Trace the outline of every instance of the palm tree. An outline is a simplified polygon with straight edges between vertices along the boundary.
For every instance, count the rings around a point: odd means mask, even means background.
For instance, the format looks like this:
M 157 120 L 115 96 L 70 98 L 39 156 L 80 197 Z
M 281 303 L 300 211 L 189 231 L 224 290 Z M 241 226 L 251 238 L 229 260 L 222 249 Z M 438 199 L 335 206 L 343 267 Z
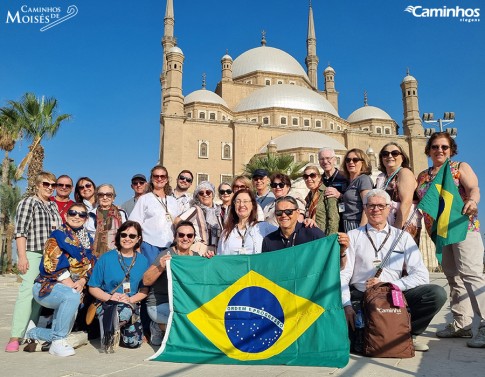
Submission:
M 58 103 L 55 98 L 36 97 L 34 93 L 27 93 L 18 101 L 8 101 L 9 106 L 7 111 L 2 111 L 2 114 L 7 118 L 9 123 L 16 126 L 20 131 L 22 137 L 32 141 L 29 147 L 29 152 L 19 165 L 16 175 L 17 180 L 22 176 L 25 168 L 28 164 L 28 186 L 24 196 L 32 195 L 35 191 L 35 177 L 43 170 L 44 150 L 41 144 L 42 139 L 53 137 L 57 132 L 62 122 L 71 119 L 71 114 L 63 114 L 57 115 L 57 107 Z
M 282 173 L 288 175 L 293 180 L 299 178 L 301 175 L 300 170 L 309 162 L 307 161 L 295 162 L 293 156 L 288 154 L 283 154 L 267 153 L 266 155 L 253 157 L 244 167 L 244 173 L 250 176 L 257 169 L 263 169 L 267 170 L 270 176 L 274 173 Z

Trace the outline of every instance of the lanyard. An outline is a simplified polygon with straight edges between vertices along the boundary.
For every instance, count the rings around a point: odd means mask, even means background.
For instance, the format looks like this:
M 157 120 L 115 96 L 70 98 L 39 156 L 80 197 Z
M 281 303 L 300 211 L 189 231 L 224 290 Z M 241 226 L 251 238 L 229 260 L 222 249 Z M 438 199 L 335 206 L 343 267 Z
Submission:
M 375 245 L 368 232 L 368 227 L 366 223 L 365 229 L 366 235 L 370 242 L 375 252 L 375 256 L 377 259 L 379 253 L 389 238 L 390 236 L 391 231 L 388 232 L 384 240 L 381 244 L 378 250 Z
M 392 180 L 399 172 L 402 168 L 403 167 L 399 167 L 389 178 L 388 177 L 384 185 L 383 189 L 386 190 L 389 184 Z
M 256 199 L 259 204 L 262 205 L 263 202 L 267 197 L 271 191 L 269 189 L 268 192 L 267 191 L 266 195 L 258 197 Z
M 286 239 L 282 233 L 281 234 L 281 229 L 280 231 L 281 239 L 285 247 L 285 248 L 292 247 L 295 245 L 296 234 L 296 230 L 295 232 L 293 232 L 292 238 L 290 235 L 291 241 L 290 239 Z
M 324 179 L 324 182 L 327 187 L 331 186 L 331 185 L 334 181 L 338 173 L 338 169 L 335 169 L 335 171 L 333 175 L 327 179 L 325 176 L 325 172 L 323 175 Z
M 242 240 L 242 246 L 240 247 L 244 248 L 245 244 L 245 237 L 247 232 L 247 228 L 246 227 L 243 235 L 239 230 L 238 226 L 236 224 L 236 230 L 238 234 L 241 238 Z
M 134 254 L 133 255 L 132 260 L 130 265 L 128 267 L 125 263 L 124 258 L 121 254 L 121 252 L 118 252 L 118 259 L 121 267 L 124 273 L 127 280 L 131 279 L 130 278 L 130 272 L 135 263 L 136 259 L 137 253 L 136 251 L 133 251 Z

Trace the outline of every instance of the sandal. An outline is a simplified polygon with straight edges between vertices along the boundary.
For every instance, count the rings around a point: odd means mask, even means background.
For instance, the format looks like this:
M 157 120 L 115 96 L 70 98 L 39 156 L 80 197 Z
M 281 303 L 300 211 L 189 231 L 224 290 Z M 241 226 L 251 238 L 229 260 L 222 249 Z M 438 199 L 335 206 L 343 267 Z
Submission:
M 5 348 L 5 352 L 18 352 L 19 350 L 19 341 L 17 340 L 12 340 L 14 341 L 9 341 Z

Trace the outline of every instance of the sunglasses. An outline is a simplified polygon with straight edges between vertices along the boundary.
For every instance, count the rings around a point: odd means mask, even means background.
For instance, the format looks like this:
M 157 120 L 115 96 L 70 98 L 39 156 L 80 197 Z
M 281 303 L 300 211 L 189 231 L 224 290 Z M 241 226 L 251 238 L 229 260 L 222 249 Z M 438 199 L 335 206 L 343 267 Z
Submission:
M 283 188 L 285 187 L 285 183 L 281 182 L 276 183 L 274 182 L 270 184 L 270 187 L 273 188 Z
M 97 192 L 97 197 L 100 198 L 106 197 L 109 198 L 113 198 L 114 194 L 112 193 L 105 193 L 99 192 L 98 194 Z
M 129 237 L 129 238 L 133 240 L 137 238 L 139 236 L 136 234 L 130 234 L 123 232 L 121 234 L 120 232 L 120 237 L 123 238 Z
M 146 181 L 132 181 L 132 185 L 134 186 L 138 186 L 141 185 L 139 186 L 146 184 Z
M 346 157 L 348 158 L 345 158 L 345 162 L 348 163 L 353 162 L 355 164 L 361 161 L 363 161 L 363 159 L 355 157 L 353 158 Z
M 382 151 L 381 154 L 382 157 L 387 157 L 391 156 L 395 158 L 403 154 L 401 152 L 397 150 L 392 150 L 394 151 Z
M 208 190 L 202 190 L 198 192 L 198 195 L 201 196 L 210 196 L 212 195 L 212 191 Z
M 88 216 L 87 212 L 83 211 L 79 212 L 81 211 L 72 210 L 68 210 L 67 214 L 71 217 L 75 217 L 76 215 L 80 217 L 81 218 L 86 218 Z
M 224 195 L 226 194 L 228 195 L 232 193 L 233 191 L 231 189 L 227 189 L 225 190 L 221 189 L 220 191 L 219 189 L 219 193 L 220 195 Z
M 194 238 L 194 233 L 189 233 L 185 234 L 187 233 L 178 232 L 177 234 L 178 238 L 183 239 L 181 238 L 188 237 L 186 238 L 190 239 Z
M 193 179 L 189 177 L 181 176 L 180 177 L 179 175 L 178 180 L 185 181 L 188 183 L 192 183 Z
M 446 151 L 451 147 L 447 145 L 431 145 L 431 149 L 434 150 L 439 150 L 441 147 L 441 150 Z
M 80 190 L 88 189 L 93 187 L 93 184 L 89 183 L 84 184 L 86 185 L 79 185 L 78 188 Z
M 153 173 L 152 178 L 162 180 L 167 179 L 167 175 L 158 175 L 154 174 Z
M 316 173 L 312 173 L 308 174 L 303 174 L 303 176 L 302 176 L 304 180 L 310 179 L 308 178 L 314 179 L 318 176 L 317 175 Z
M 45 188 L 50 188 L 54 189 L 55 188 L 57 184 L 56 183 L 52 183 L 44 181 L 43 180 L 42 185 Z
M 252 178 L 253 181 L 257 181 L 264 180 L 265 177 L 263 176 L 256 176 Z
M 366 207 L 371 210 L 375 210 L 377 209 L 381 211 L 385 209 L 388 205 L 386 204 L 367 204 Z
M 243 189 L 247 189 L 247 186 L 243 185 L 234 185 L 233 188 L 239 190 Z
M 68 188 L 68 189 L 72 188 L 72 184 L 68 184 L 56 183 L 56 187 L 59 188 Z
M 283 213 L 288 216 L 290 216 L 294 213 L 292 212 L 299 210 L 296 208 L 294 209 L 289 209 L 279 210 L 275 210 L 275 216 L 279 217 L 283 215 Z

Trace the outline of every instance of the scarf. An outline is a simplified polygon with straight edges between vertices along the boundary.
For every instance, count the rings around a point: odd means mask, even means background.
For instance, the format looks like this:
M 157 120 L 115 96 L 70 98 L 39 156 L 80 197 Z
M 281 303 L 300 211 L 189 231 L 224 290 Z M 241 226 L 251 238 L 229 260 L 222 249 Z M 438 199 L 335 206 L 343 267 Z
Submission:
M 208 245 L 211 246 L 217 245 L 220 235 L 222 227 L 221 216 L 221 210 L 220 206 L 214 204 L 212 208 L 204 205 L 200 203 L 199 205 L 203 212 L 207 228 L 208 238 Z
M 107 251 L 113 249 L 115 246 L 115 238 L 116 232 L 122 223 L 121 213 L 115 205 L 111 205 L 107 212 L 106 217 L 102 210 L 98 207 L 96 211 L 96 220 L 95 218 L 96 230 L 93 251 L 97 258 Z
M 305 217 L 315 220 L 316 212 L 319 198 L 321 193 L 320 192 L 320 185 L 319 189 L 318 187 L 314 192 L 310 191 L 307 197 L 307 216 Z

